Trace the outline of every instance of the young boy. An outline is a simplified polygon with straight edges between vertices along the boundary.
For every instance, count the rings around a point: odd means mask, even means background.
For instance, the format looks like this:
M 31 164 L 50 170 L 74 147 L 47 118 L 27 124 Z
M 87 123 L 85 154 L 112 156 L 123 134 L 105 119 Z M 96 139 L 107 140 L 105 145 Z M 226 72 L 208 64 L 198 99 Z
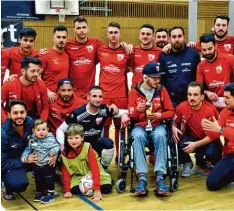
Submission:
M 60 146 L 53 135 L 50 133 L 45 120 L 38 119 L 34 122 L 33 133 L 29 138 L 28 148 L 26 147 L 21 157 L 21 161 L 26 164 L 28 156 L 32 153 L 34 153 L 38 159 L 37 163 L 33 163 L 32 167 L 35 175 L 36 191 L 36 195 L 34 199 L 35 202 L 48 203 L 54 201 L 54 189 L 55 187 L 54 182 L 55 168 L 48 164 L 50 157 L 55 155 L 59 152 Z M 47 194 L 43 197 L 44 190 L 48 190 Z
M 73 194 L 80 193 L 79 185 L 80 181 L 83 177 L 91 172 L 92 176 L 94 193 L 93 197 L 93 201 L 97 202 L 103 199 L 101 192 L 102 193 L 110 193 L 112 189 L 111 180 L 111 175 L 104 171 L 99 159 L 97 161 L 97 156 L 89 143 L 83 142 L 84 138 L 84 129 L 81 125 L 77 124 L 70 124 L 66 132 L 66 137 L 65 142 L 64 149 L 62 153 L 62 163 L 63 161 L 62 170 L 62 174 L 64 189 L 64 198 L 71 198 Z

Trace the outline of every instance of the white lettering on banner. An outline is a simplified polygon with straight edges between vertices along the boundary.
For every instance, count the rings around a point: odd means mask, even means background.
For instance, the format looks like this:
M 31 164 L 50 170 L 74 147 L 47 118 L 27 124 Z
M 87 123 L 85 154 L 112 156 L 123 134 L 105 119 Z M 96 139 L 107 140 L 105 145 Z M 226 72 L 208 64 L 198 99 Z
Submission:
M 110 72 L 120 72 L 120 68 L 117 67 L 112 64 L 111 64 L 107 66 L 105 66 L 104 65 L 103 70 Z
M 179 70 L 175 69 L 172 69 L 167 71 L 170 73 L 175 73 Z
M 187 68 L 186 68 L 181 71 L 183 72 L 191 72 L 191 70 Z
M 91 60 L 89 59 L 87 59 L 83 57 L 82 57 L 79 59 L 74 61 L 73 63 L 76 65 L 79 64 L 77 65 L 84 64 L 90 64 L 91 62 Z
M 177 67 L 177 65 L 175 64 L 171 64 L 173 65 L 168 66 L 168 68 Z
M 10 38 L 11 42 L 17 42 L 17 39 L 15 37 L 15 32 L 17 32 L 17 30 L 12 23 L 11 25 L 10 23 L 9 28 L 6 28 L 2 29 L 1 34 L 4 35 L 2 34 L 8 31 L 10 32 Z
M 224 86 L 224 82 L 220 81 L 213 80 L 209 85 L 210 88 L 219 87 Z
M 191 63 L 181 63 L 181 66 L 191 66 Z

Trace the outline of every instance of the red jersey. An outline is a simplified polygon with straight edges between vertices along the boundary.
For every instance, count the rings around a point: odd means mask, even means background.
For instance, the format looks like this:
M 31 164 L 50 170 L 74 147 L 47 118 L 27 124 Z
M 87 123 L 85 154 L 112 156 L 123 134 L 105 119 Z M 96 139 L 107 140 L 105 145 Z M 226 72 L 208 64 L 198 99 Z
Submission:
M 94 151 L 90 145 L 87 158 L 88 164 L 92 175 L 93 185 L 93 190 L 100 190 L 100 170 L 97 163 L 98 162 L 95 155 Z M 70 186 L 71 177 L 72 177 L 67 169 L 64 164 L 63 164 L 61 168 L 62 172 L 62 177 L 64 190 L 65 194 L 66 192 L 70 192 L 71 187 Z M 73 159 L 77 157 L 80 153 L 82 149 L 82 147 L 84 143 L 78 147 L 77 151 L 74 151 L 72 148 L 68 153 L 68 155 L 67 156 L 63 150 L 62 155 L 66 157 L 67 158 Z M 82 162 L 86 162 L 85 160 Z
M 108 98 L 127 97 L 127 66 L 130 61 L 130 56 L 126 54 L 126 52 L 120 47 L 116 49 L 112 49 L 107 46 L 109 45 L 103 45 L 99 47 L 97 51 L 98 59 L 100 63 L 100 86 L 103 90 L 103 92 L 104 98 Z
M 32 107 L 36 106 L 36 111 L 33 113 L 37 112 L 40 116 L 41 119 L 46 120 L 48 119 L 49 106 L 47 94 L 47 88 L 43 81 L 38 79 L 38 80 L 31 85 L 28 85 L 33 87 L 29 90 L 34 93 L 22 93 L 25 89 L 24 85 L 23 85 L 18 77 L 13 81 L 8 81 L 3 84 L 1 91 L 1 111 L 2 117 L 1 115 L 2 123 L 3 125 L 3 123 L 7 117 L 7 112 L 5 108 L 5 102 L 7 106 L 8 104 L 11 100 L 17 99 L 20 100 L 24 100 L 24 101 L 26 105 L 31 103 L 33 101 L 30 99 L 30 96 L 34 98 L 33 105 L 29 105 Z M 28 94 L 27 98 L 23 99 L 22 98 Z M 29 101 L 26 100 L 28 99 Z
M 207 60 L 204 60 L 198 65 L 197 72 L 196 80 L 201 83 L 205 82 L 206 85 L 209 91 L 214 92 L 220 97 L 222 97 L 224 92 L 224 86 L 229 83 L 231 82 L 231 78 L 234 72 L 234 57 L 232 56 L 227 56 L 220 54 L 218 54 L 216 59 L 212 62 L 211 63 Z
M 73 95 L 73 98 L 68 102 L 64 102 L 59 96 L 54 103 L 50 104 L 49 105 L 49 118 L 48 116 L 49 123 L 49 127 L 51 132 L 55 135 L 57 128 L 62 124 L 72 111 L 86 103 L 87 103 L 87 101 L 79 98 L 75 95 Z
M 128 102 L 129 116 L 133 121 L 135 125 L 138 125 L 144 127 L 147 125 L 146 112 L 138 112 L 136 108 L 139 102 L 140 103 L 146 103 L 146 99 L 145 95 L 141 92 L 140 87 L 142 83 L 141 81 L 136 87 L 132 88 L 130 92 L 129 91 Z M 152 126 L 154 127 L 159 125 L 161 120 L 165 119 L 172 118 L 174 114 L 174 108 L 171 101 L 167 91 L 162 85 L 159 92 L 162 92 L 159 94 L 155 94 L 151 102 L 152 102 L 152 112 L 158 112 L 162 114 L 162 115 L 161 119 L 152 121 Z
M 5 75 L 8 63 L 7 52 L 5 51 L 1 51 L 1 84 L 2 86 Z
M 229 110 L 226 106 L 226 108 L 224 108 L 220 114 L 218 122 L 220 126 L 224 128 L 224 130 L 222 134 L 218 133 L 219 132 L 213 132 L 209 134 L 209 138 L 212 140 L 219 138 L 221 134 L 222 135 L 225 139 L 225 143 L 223 147 L 224 156 L 225 155 L 230 154 L 234 154 L 234 112 L 233 110 Z
M 21 60 L 26 57 L 20 53 L 20 46 L 16 47 L 13 46 L 13 47 L 6 49 L 1 50 L 5 53 L 2 53 L 2 60 L 4 60 L 4 66 L 6 65 L 10 72 L 10 75 L 15 74 L 19 76 L 21 75 Z M 32 49 L 32 51 L 30 55 L 26 55 L 29 56 L 36 57 L 38 55 L 38 51 Z
M 88 92 L 89 88 L 94 85 L 95 81 L 96 63 L 97 63 L 96 56 L 96 52 L 98 47 L 103 44 L 101 40 L 97 38 L 91 38 L 89 37 L 86 43 L 80 43 L 75 40 L 75 38 L 71 39 L 68 39 L 65 49 L 66 52 L 69 56 L 69 78 L 73 81 L 75 88 L 75 90 L 81 98 L 82 97 L 84 96 L 79 95 L 79 93 L 83 95 Z
M 69 58 L 66 52 L 59 52 L 52 48 L 48 50 L 47 54 L 40 56 L 40 60 L 42 61 L 42 69 L 44 70 L 42 74 L 42 79 L 45 83 L 48 89 L 53 92 L 56 92 L 57 86 L 58 81 L 63 78 L 67 78 L 68 77 L 69 65 Z
M 219 53 L 234 55 L 234 36 L 226 36 L 226 39 L 222 41 L 217 41 L 216 39 L 215 43 L 216 41 L 216 51 Z M 200 42 L 196 42 L 195 49 L 200 52 L 201 50 Z
M 175 110 L 175 114 L 173 120 L 179 127 L 178 126 L 184 135 L 185 130 L 188 126 L 189 131 L 193 137 L 197 138 L 198 139 L 202 139 L 206 137 L 209 134 L 208 131 L 204 131 L 201 126 L 201 123 L 202 119 L 206 118 L 207 119 L 212 120 L 212 117 L 218 118 L 219 114 L 215 107 L 210 103 L 206 101 L 202 101 L 202 105 L 200 109 L 198 110 L 193 110 L 189 104 L 188 101 L 184 101 L 177 106 Z
M 159 58 L 160 52 L 161 54 L 162 49 L 157 47 L 158 46 L 153 46 L 152 48 L 148 49 L 144 49 L 139 45 L 134 47 L 134 52 L 133 61 L 131 62 L 133 65 L 133 71 L 132 86 L 133 86 L 141 81 L 142 81 L 143 77 L 142 71 L 144 66 L 150 62 L 157 62 Z

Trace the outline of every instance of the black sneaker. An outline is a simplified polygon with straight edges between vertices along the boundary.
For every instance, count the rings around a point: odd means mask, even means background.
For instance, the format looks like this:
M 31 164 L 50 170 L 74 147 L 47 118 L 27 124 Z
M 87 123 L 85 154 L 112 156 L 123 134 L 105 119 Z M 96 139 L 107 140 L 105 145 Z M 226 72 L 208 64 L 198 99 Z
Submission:
M 43 195 L 42 192 L 36 192 L 36 194 L 34 198 L 35 203 L 36 202 L 40 202 L 42 198 Z
M 196 163 L 196 165 L 202 168 L 205 172 L 210 172 L 213 168 L 213 164 L 212 166 L 211 162 L 204 160 L 206 159 L 200 159 L 202 160 L 197 160 Z

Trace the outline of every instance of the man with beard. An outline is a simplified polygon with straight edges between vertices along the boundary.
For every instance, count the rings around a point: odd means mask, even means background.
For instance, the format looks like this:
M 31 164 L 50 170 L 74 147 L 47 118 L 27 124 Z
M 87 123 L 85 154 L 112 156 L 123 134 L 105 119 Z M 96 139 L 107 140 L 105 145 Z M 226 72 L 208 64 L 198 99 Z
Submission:
M 230 183 L 234 182 L 234 124 L 234 82 L 229 84 L 225 85 L 224 92 L 224 100 L 226 107 L 222 111 L 219 117 L 218 122 L 214 117 L 213 120 L 205 119 L 202 122 L 202 126 L 204 130 L 211 132 L 209 138 L 213 140 L 220 137 L 220 134 L 224 138 L 225 142 L 223 149 L 223 159 L 218 162 L 208 176 L 206 182 L 207 188 L 212 191 L 217 190 L 229 184 Z M 200 143 L 201 146 L 206 144 L 210 142 L 209 139 L 208 141 L 204 141 Z
M 108 106 L 102 104 L 103 98 L 103 93 L 102 89 L 98 86 L 94 86 L 90 88 L 88 95 L 88 103 L 72 111 L 71 113 L 56 131 L 56 137 L 58 141 L 61 145 L 61 149 L 63 149 L 65 136 L 64 135 L 69 125 L 69 124 L 76 123 L 81 124 L 84 128 L 84 141 L 90 143 L 92 147 L 98 154 L 101 158 L 101 161 L 100 161 L 104 168 L 108 167 L 113 157 L 114 153 L 114 145 L 112 140 L 106 137 L 102 137 L 102 133 L 103 127 L 107 118 L 114 115 L 118 113 L 118 109 L 117 109 L 116 105 L 112 104 Z
M 208 90 L 205 91 L 206 96 L 214 103 L 218 101 L 218 103 L 214 104 L 218 107 L 225 107 L 225 103 L 223 101 L 224 86 L 232 81 L 231 80 L 234 73 L 234 60 L 233 56 L 226 56 L 217 52 L 215 44 L 215 37 L 211 34 L 204 34 L 200 37 L 201 49 L 202 53 L 205 60 L 201 62 L 198 66 L 197 75 L 197 81 L 205 84 Z
M 186 99 L 187 94 L 186 93 L 187 88 L 188 84 L 196 79 L 196 74 L 197 66 L 200 61 L 200 57 L 198 53 L 193 49 L 186 46 L 185 41 L 184 29 L 179 26 L 175 26 L 169 30 L 169 35 L 170 41 L 172 48 L 169 54 L 161 53 L 159 60 L 160 65 L 160 69 L 166 73 L 162 78 L 162 83 L 166 88 L 168 92 L 173 103 L 174 107 Z
M 214 20 L 214 32 L 216 47 L 217 52 L 220 53 L 232 55 L 234 55 L 234 36 L 229 36 L 227 35 L 228 31 L 228 27 L 230 19 L 228 16 L 222 15 L 218 15 Z M 197 43 L 192 41 L 188 43 L 189 46 L 194 48 L 199 51 L 201 51 L 201 45 L 198 41 Z
M 147 176 L 148 170 L 146 158 L 145 147 L 147 146 L 149 138 L 154 148 L 154 156 L 156 160 L 154 167 L 154 171 L 157 176 L 156 179 L 156 190 L 158 194 L 165 195 L 169 193 L 169 191 L 164 181 L 164 177 L 167 173 L 166 164 L 167 166 L 167 139 L 165 126 L 160 123 L 164 119 L 172 118 L 174 114 L 173 106 L 167 91 L 160 83 L 160 76 L 165 73 L 160 71 L 158 63 L 151 62 L 143 67 L 143 81 L 139 82 L 134 88 L 132 88 L 129 94 L 129 104 L 128 102 L 129 115 L 133 124 L 133 129 L 130 134 L 133 139 L 134 157 L 136 172 L 139 178 L 139 180 L 136 189 L 136 194 L 143 196 L 147 194 Z
M 57 128 L 61 125 L 73 110 L 79 107 L 87 102 L 88 101 L 79 98 L 75 95 L 73 90 L 74 88 L 73 82 L 68 78 L 64 78 L 59 80 L 57 87 L 57 97 L 56 99 L 53 103 L 49 104 L 49 110 L 48 125 L 51 132 L 55 135 L 56 133 Z
M 53 103 L 56 97 L 57 82 L 61 79 L 63 78 L 67 78 L 68 77 L 69 65 L 69 58 L 66 52 L 64 52 L 65 47 L 67 40 L 67 28 L 64 26 L 56 26 L 54 29 L 54 33 L 53 40 L 54 44 L 53 48 L 49 49 L 48 50 L 47 54 L 41 56 L 40 59 L 42 61 L 42 65 L 41 69 L 42 79 L 45 83 L 47 87 L 48 96 L 50 103 Z
M 48 113 L 49 109 L 47 93 L 47 88 L 44 82 L 38 78 L 40 70 L 41 65 L 41 61 L 37 58 L 33 57 L 25 57 L 21 62 L 21 68 L 22 75 L 16 78 L 12 81 L 8 81 L 3 84 L 1 91 L 1 108 L 2 108 L 1 112 L 2 116 L 1 118 L 3 123 L 7 117 L 6 106 L 10 101 L 14 99 L 23 100 L 27 106 L 27 110 L 28 114 L 32 119 L 36 119 L 40 117 L 41 119 L 46 120 L 48 119 Z
M 1 60 L 2 62 L 1 67 L 2 65 L 2 70 L 5 74 L 6 69 L 10 69 L 9 70 L 10 79 L 13 79 L 13 77 L 22 75 L 21 74 L 21 60 L 26 57 L 29 56 L 34 57 L 38 55 L 38 51 L 34 50 L 33 48 L 35 41 L 37 33 L 36 32 L 33 28 L 24 28 L 20 31 L 20 35 L 19 40 L 20 46 L 16 47 L 12 47 L 7 49 L 3 49 L 2 52 L 2 56 Z
M 88 90 L 95 84 L 96 64 L 98 63 L 97 58 L 97 48 L 104 44 L 99 38 L 89 37 L 88 36 L 89 29 L 87 20 L 84 16 L 80 16 L 75 18 L 73 22 L 74 29 L 73 30 L 75 34 L 75 38 L 68 39 L 67 44 L 65 48 L 66 53 L 69 55 L 69 77 L 73 81 L 75 89 L 74 90 L 77 95 L 82 98 L 86 100 L 87 98 Z M 129 48 L 126 43 L 122 42 L 121 47 L 127 52 L 129 52 Z
M 163 28 L 160 28 L 156 30 L 155 35 L 155 42 L 156 46 L 162 49 L 163 47 L 169 43 L 168 33 L 167 29 Z
M 189 177 L 191 173 L 193 167 L 193 163 L 189 155 L 192 148 L 195 153 L 196 164 L 206 171 L 212 171 L 212 164 L 214 165 L 221 159 L 222 155 L 222 147 L 221 143 L 217 141 L 209 144 L 205 146 L 200 146 L 197 144 L 201 141 L 208 140 L 208 136 L 209 131 L 204 131 L 201 126 L 201 122 L 203 118 L 211 119 L 215 116 L 217 118 L 219 114 L 215 107 L 210 103 L 204 100 L 204 89 L 202 84 L 197 82 L 191 82 L 188 86 L 187 92 L 187 96 L 188 100 L 183 102 L 176 107 L 175 111 L 175 115 L 173 119 L 172 129 L 174 142 L 178 143 L 179 155 L 179 162 L 183 165 L 183 169 L 181 175 L 183 177 Z
M 31 118 L 27 116 L 26 105 L 23 101 L 19 100 L 11 100 L 8 106 L 8 117 L 4 123 L 1 128 L 1 173 L 2 179 L 5 187 L 2 196 L 4 200 L 13 200 L 14 198 L 13 192 L 23 192 L 26 190 L 29 183 L 26 173 L 30 168 L 29 163 L 36 163 L 38 160 L 38 156 L 34 153 L 30 154 L 27 159 L 25 164 L 21 162 L 21 156 L 28 143 L 27 137 L 32 134 L 33 122 L 34 122 Z M 53 155 L 48 162 L 49 165 L 55 165 L 57 155 Z
M 142 74 L 143 67 L 148 63 L 152 61 L 157 62 L 159 58 L 160 52 L 161 54 L 161 49 L 153 45 L 154 37 L 154 28 L 152 25 L 148 24 L 143 24 L 140 29 L 139 38 L 140 42 L 141 41 L 140 45 L 134 47 L 134 50 L 133 61 L 129 62 L 133 65 L 132 73 L 133 71 L 132 86 L 133 87 L 142 80 L 143 75 Z

